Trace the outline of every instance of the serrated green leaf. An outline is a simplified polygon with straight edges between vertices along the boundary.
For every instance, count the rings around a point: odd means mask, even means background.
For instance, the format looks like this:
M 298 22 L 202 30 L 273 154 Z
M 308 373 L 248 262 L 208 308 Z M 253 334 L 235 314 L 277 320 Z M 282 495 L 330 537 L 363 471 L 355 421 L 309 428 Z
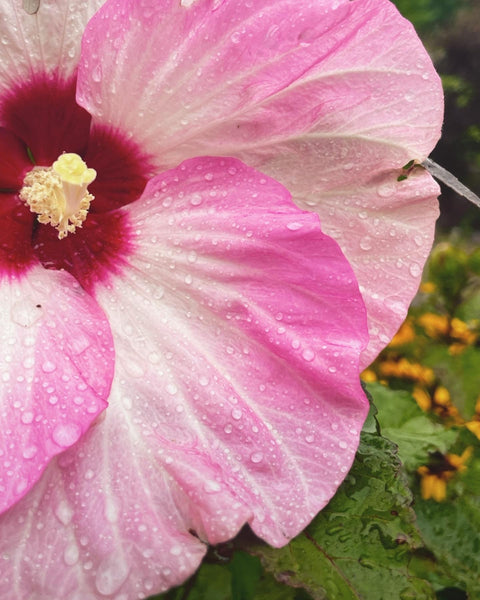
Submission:
M 380 384 L 368 384 L 367 388 L 374 397 L 378 412 L 377 417 L 382 435 L 398 445 L 400 459 L 409 470 L 414 470 L 428 460 L 429 454 L 437 450 L 443 453 L 449 450 L 458 436 L 457 430 L 447 429 L 441 425 L 432 422 L 426 414 L 422 411 L 409 392 L 397 390 L 392 390 Z
M 422 544 L 414 522 L 415 516 L 410 506 L 412 498 L 401 470 L 396 448 L 392 443 L 376 434 L 364 432 L 355 463 L 348 477 L 326 509 L 322 511 L 308 528 L 285 548 L 276 550 L 259 543 L 248 549 L 260 557 L 266 569 L 287 585 L 303 587 L 317 600 L 403 600 L 420 598 L 427 600 L 435 598 L 434 593 L 429 583 L 411 574 L 408 567 L 413 550 Z

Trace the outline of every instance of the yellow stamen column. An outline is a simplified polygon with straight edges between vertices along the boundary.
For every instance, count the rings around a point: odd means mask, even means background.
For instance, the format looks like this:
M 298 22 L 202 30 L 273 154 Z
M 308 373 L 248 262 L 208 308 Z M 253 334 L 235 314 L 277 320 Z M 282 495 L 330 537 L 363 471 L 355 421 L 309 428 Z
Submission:
M 56 160 L 51 167 L 34 167 L 25 178 L 23 187 L 20 193 L 20 198 L 29 206 L 31 211 L 37 213 L 39 223 L 49 224 L 58 230 L 58 238 L 62 239 L 70 233 L 74 233 L 77 227 L 81 227 L 87 216 L 91 201 L 95 198 L 87 190 L 88 185 L 93 182 L 96 177 L 96 171 L 88 167 L 82 159 L 76 153 L 64 153 Z

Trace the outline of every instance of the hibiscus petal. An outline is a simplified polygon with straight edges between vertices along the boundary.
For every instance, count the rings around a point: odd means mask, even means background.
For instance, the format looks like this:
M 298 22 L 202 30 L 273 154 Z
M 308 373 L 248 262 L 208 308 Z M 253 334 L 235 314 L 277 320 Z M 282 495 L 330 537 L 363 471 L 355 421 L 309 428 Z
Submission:
M 68 273 L 48 271 L 34 264 L 27 273 L 17 279 L 3 277 L 0 287 L 0 303 L 2 307 L 2 324 L 0 360 L 0 413 L 2 424 L 0 436 L 0 455 L 3 459 L 0 474 L 0 513 L 19 500 L 39 478 L 50 459 L 75 443 L 105 407 L 113 375 L 113 344 L 108 324 L 101 310 Z
M 245 522 L 270 544 L 281 545 L 297 533 L 332 496 L 351 465 L 368 405 L 358 382 L 358 357 L 366 342 L 365 311 L 351 270 L 335 242 L 321 233 L 317 216 L 294 208 L 284 187 L 233 159 L 193 159 L 151 181 L 140 200 L 121 209 L 128 221 L 133 252 L 108 284 L 99 284 L 94 291 L 113 328 L 116 351 L 116 373 L 107 411 L 80 443 L 53 462 L 33 491 L 0 520 L 0 553 L 4 558 L 0 592 L 14 589 L 19 600 L 30 598 L 81 600 L 103 598 L 137 598 L 161 591 L 186 579 L 197 567 L 206 549 L 202 541 L 219 542 L 233 536 Z
M 136 405 L 137 416 L 161 445 L 162 453 L 176 459 L 167 468 L 192 498 L 187 514 L 194 515 L 192 526 L 201 537 L 216 543 L 233 535 L 245 521 L 245 511 L 253 511 L 252 528 L 272 544 L 282 544 L 303 528 L 333 494 L 352 461 L 367 405 L 358 380 L 358 357 L 366 342 L 364 307 L 352 271 L 335 242 L 321 233 L 317 215 L 298 211 L 285 188 L 234 159 L 193 159 L 149 182 L 141 201 L 130 206 L 133 255 L 127 259 L 129 266 L 111 286 L 99 287 L 95 294 L 111 322 L 117 353 L 117 369 L 124 374 L 123 393 L 132 399 L 143 398 L 152 408 Z M 213 501 L 204 492 L 210 482 L 215 491 L 223 491 Z M 297 514 L 286 519 L 285 509 L 296 506 Z M 235 497 L 241 504 L 232 510 Z M 221 508 L 225 523 L 217 517 Z
M 22 0 L 3 0 L 0 9 L 0 20 L 2 36 L 0 47 L 0 95 L 8 93 L 12 81 L 18 82 L 27 80 L 36 73 L 57 73 L 64 78 L 71 76 L 76 69 L 79 57 L 81 36 L 88 21 L 94 13 L 102 4 L 104 0 L 87 0 L 80 3 L 75 0 L 63 0 L 59 3 L 55 0 L 41 0 L 38 11 L 34 14 L 30 14 L 24 9 Z
M 127 130 L 146 151 L 156 156 L 158 165 L 173 166 L 188 157 L 213 154 L 237 157 L 276 178 L 290 189 L 297 204 L 321 214 L 323 230 L 338 241 L 357 275 L 367 306 L 371 339 L 362 360 L 364 367 L 382 349 L 397 329 L 418 286 L 422 268 L 431 245 L 437 211 L 438 188 L 427 173 L 418 174 L 408 182 L 396 182 L 402 166 L 412 159 L 424 160 L 439 137 L 443 111 L 441 85 L 430 60 L 413 29 L 388 0 L 282 0 L 259 0 L 255 2 L 153 0 L 143 3 L 108 1 L 88 25 L 80 67 L 78 99 L 99 122 Z

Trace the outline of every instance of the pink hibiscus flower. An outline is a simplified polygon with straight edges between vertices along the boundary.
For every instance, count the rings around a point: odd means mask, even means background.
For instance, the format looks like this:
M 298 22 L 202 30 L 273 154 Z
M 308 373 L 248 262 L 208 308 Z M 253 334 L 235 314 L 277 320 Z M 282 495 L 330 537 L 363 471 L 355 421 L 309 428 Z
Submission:
M 405 313 L 431 242 L 437 189 L 427 172 L 417 172 L 398 184 L 399 168 L 411 158 L 424 159 L 438 136 L 442 109 L 439 81 L 413 30 L 384 0 L 260 0 L 244 3 L 216 0 L 113 0 L 81 3 L 42 1 L 40 7 L 11 0 L 0 8 L 3 35 L 0 47 L 0 188 L 2 192 L 0 263 L 3 320 L 0 359 L 2 432 L 0 438 L 1 598 L 61 600 L 138 599 L 184 581 L 200 563 L 206 544 L 230 539 L 246 522 L 264 540 L 279 547 L 300 531 L 329 500 L 351 466 L 367 405 L 358 381 L 359 368 L 385 344 Z M 360 361 L 367 339 L 364 300 L 367 305 L 371 343 Z M 333 239 L 319 231 L 318 211 L 325 230 L 339 241 L 346 258 Z

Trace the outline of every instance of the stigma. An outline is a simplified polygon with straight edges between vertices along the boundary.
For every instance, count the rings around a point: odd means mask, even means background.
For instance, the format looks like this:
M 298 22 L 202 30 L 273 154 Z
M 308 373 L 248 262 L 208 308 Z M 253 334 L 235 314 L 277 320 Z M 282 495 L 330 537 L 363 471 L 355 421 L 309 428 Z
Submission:
M 51 167 L 35 167 L 26 175 L 19 196 L 29 207 L 32 212 L 37 213 L 39 222 L 43 224 L 49 224 L 58 230 L 58 238 L 62 239 L 70 233 L 74 233 L 77 227 L 81 227 L 87 217 L 91 202 L 94 198 L 87 190 L 88 185 L 93 182 L 97 174 L 95 170 L 87 167 L 86 163 L 76 153 L 64 153 L 58 157 Z

